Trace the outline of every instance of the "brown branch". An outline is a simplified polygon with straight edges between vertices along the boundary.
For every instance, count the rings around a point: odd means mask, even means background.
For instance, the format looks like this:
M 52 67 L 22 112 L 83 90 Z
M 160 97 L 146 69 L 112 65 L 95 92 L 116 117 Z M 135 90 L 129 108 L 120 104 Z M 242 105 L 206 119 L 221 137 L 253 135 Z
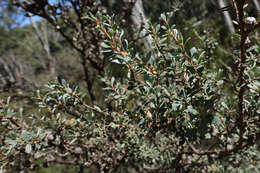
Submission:
M 239 88 L 238 99 L 239 97 L 238 106 L 238 111 L 237 124 L 239 128 L 240 132 L 239 136 L 240 138 L 238 144 L 239 142 L 239 146 L 242 146 L 243 137 L 244 131 L 245 133 L 244 122 L 244 94 L 246 90 L 246 82 L 244 78 L 244 72 L 246 65 L 246 48 L 245 43 L 246 39 L 248 36 L 248 34 L 245 29 L 244 15 L 244 11 L 243 9 L 245 2 L 246 1 L 242 0 L 240 1 L 236 1 L 235 3 L 237 6 L 239 21 L 239 26 L 241 38 L 240 43 L 240 53 L 238 71 L 239 72 L 238 77 Z

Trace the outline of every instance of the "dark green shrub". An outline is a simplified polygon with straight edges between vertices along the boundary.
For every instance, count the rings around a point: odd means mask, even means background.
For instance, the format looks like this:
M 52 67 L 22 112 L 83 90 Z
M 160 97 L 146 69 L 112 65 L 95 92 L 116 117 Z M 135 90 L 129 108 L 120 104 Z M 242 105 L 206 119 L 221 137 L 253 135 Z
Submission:
M 89 105 L 84 102 L 83 95 L 63 80 L 48 83 L 43 95 L 37 91 L 37 99 L 39 103 L 39 112 L 32 115 L 24 115 L 22 110 L 18 114 L 8 108 L 8 103 L 2 102 L 1 115 L 1 128 L 4 133 L 1 137 L 1 148 L 0 153 L 2 170 L 14 169 L 19 170 L 36 169 L 39 160 L 43 167 L 53 163 L 79 166 L 80 173 L 85 168 L 95 167 L 103 172 L 118 172 L 122 167 L 131 168 L 138 172 L 218 172 L 235 171 L 255 172 L 259 171 L 259 147 L 257 143 L 260 137 L 260 121 L 259 117 L 260 107 L 259 59 L 251 52 L 247 51 L 249 46 L 248 39 L 250 33 L 260 25 L 259 23 L 248 24 L 244 14 L 243 7 L 238 6 L 236 10 L 238 15 L 240 47 L 233 69 L 229 70 L 227 75 L 223 75 L 223 69 L 214 68 L 215 61 L 210 59 L 203 49 L 195 46 L 187 51 L 181 33 L 167 23 L 167 16 L 161 15 L 160 23 L 154 26 L 150 23 L 149 33 L 154 43 L 150 58 L 137 53 L 131 48 L 131 43 L 124 39 L 124 31 L 119 28 L 109 16 L 89 16 L 103 35 L 107 38 L 102 45 L 105 52 L 112 52 L 112 56 L 108 57 L 111 62 L 119 64 L 126 68 L 126 75 L 120 78 L 111 77 L 105 73 L 101 78 L 105 86 L 107 109 L 103 109 L 96 105 Z

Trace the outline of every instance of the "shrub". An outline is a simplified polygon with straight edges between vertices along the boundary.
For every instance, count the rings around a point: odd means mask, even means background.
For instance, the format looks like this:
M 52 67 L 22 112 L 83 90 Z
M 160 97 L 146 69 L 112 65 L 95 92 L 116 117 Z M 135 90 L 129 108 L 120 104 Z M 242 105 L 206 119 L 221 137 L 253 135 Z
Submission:
M 185 43 L 180 32 L 168 24 L 166 15 L 162 14 L 158 25 L 150 24 L 149 32 L 153 41 L 152 52 L 148 55 L 143 55 L 136 52 L 124 37 L 124 31 L 117 26 L 109 16 L 93 15 L 88 16 L 96 25 L 98 30 L 107 38 L 102 45 L 104 52 L 111 52 L 110 61 L 120 65 L 126 75 L 120 78 L 116 78 L 105 72 L 101 79 L 104 83 L 105 88 L 107 108 L 101 108 L 97 105 L 89 105 L 84 102 L 84 95 L 78 92 L 77 87 L 72 87 L 64 80 L 58 80 L 47 84 L 44 93 L 37 92 L 37 99 L 39 103 L 39 112 L 32 115 L 25 115 L 22 110 L 17 114 L 8 107 L 8 102 L 2 102 L 0 122 L 3 133 L 1 140 L 1 166 L 2 170 L 14 169 L 18 170 L 33 169 L 53 163 L 74 165 L 80 167 L 79 172 L 83 172 L 84 168 L 94 166 L 103 172 L 118 172 L 122 167 L 131 168 L 139 172 L 223 172 L 229 170 L 259 171 L 259 146 L 256 142 L 260 139 L 259 123 L 260 105 L 259 60 L 251 51 L 247 51 L 249 46 L 249 35 L 260 23 L 247 24 L 243 7 L 236 6 L 239 34 L 236 35 L 240 41 L 240 49 L 232 69 L 227 74 L 223 74 L 223 69 L 214 69 L 215 60 L 209 58 L 202 48 L 192 47 L 188 52 L 185 48 Z

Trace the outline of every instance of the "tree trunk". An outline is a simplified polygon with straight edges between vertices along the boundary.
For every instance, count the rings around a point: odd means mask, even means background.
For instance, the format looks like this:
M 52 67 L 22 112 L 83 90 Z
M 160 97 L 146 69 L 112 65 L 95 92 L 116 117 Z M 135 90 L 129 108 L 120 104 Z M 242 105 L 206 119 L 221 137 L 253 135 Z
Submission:
M 259 14 L 260 16 L 260 8 L 259 1 L 257 0 L 252 0 L 253 2 L 254 7 L 258 17 Z
M 147 17 L 145 15 L 143 5 L 143 1 L 141 0 L 137 0 L 133 2 L 132 0 L 124 0 L 125 6 L 131 7 L 131 12 L 130 16 L 131 22 L 134 26 L 134 28 L 137 33 L 137 38 L 143 38 L 143 40 L 145 48 L 146 51 L 150 51 L 152 48 L 152 37 L 149 35 L 147 35 L 147 29 L 149 28 L 148 21 Z M 134 5 L 128 5 L 132 3 Z
M 50 51 L 49 40 L 48 42 L 47 28 L 44 28 L 42 35 L 37 25 L 33 19 L 31 15 L 30 14 L 30 19 L 32 26 L 35 31 L 37 37 L 41 44 L 43 48 L 46 53 L 48 61 L 48 69 L 50 72 L 52 80 L 53 79 L 55 79 L 56 75 L 55 64 L 56 60 L 55 62 L 55 57 L 52 56 Z
M 227 32 L 232 33 L 236 32 L 235 31 L 234 27 L 232 23 L 232 20 L 228 11 L 224 10 L 222 12 L 221 10 L 223 20 L 224 20 L 225 27 Z M 224 0 L 217 0 L 217 4 L 219 9 L 224 9 L 226 6 L 226 4 Z
M 147 31 L 146 31 L 149 27 L 147 21 L 148 23 L 148 20 L 145 15 L 144 11 L 143 4 L 142 0 L 136 0 L 136 1 L 132 9 L 131 18 L 132 22 L 134 25 L 136 29 L 139 33 L 140 38 L 141 37 L 145 37 L 145 40 L 146 40 L 149 47 L 150 49 L 150 46 L 152 43 L 151 37 L 146 37 L 145 36 L 147 33 Z

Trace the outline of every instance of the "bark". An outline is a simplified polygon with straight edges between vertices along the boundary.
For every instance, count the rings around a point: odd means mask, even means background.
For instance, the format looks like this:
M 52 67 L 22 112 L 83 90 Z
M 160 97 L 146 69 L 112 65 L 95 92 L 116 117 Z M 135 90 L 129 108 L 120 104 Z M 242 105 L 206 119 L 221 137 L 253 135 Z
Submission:
M 235 31 L 232 21 L 232 20 L 228 11 L 227 10 L 223 10 L 222 12 L 221 10 L 223 20 L 224 20 L 225 27 L 227 32 L 232 33 L 236 32 Z M 224 0 L 217 0 L 217 4 L 219 9 L 223 9 L 227 6 Z
M 50 51 L 50 47 L 47 33 L 47 28 L 45 27 L 42 31 L 41 33 L 37 24 L 36 24 L 31 15 L 30 16 L 30 20 L 33 28 L 37 37 L 40 42 L 42 47 L 46 53 L 48 61 L 48 69 L 50 72 L 52 78 L 53 80 L 56 76 L 55 64 L 56 60 L 55 62 L 55 57 L 52 56 Z
M 147 17 L 145 15 L 144 11 L 143 4 L 142 0 L 136 0 L 136 1 L 132 9 L 131 18 L 132 21 L 136 29 L 139 33 L 140 37 L 144 37 L 147 33 L 146 30 L 149 27 L 147 23 L 148 21 Z M 151 39 L 150 37 L 146 37 L 145 40 L 148 41 L 148 44 L 151 44 Z
M 147 35 L 147 29 L 149 28 L 148 21 L 148 20 L 145 14 L 143 6 L 143 1 L 141 0 L 135 0 L 134 2 L 131 0 L 124 0 L 124 3 L 127 4 L 133 4 L 132 6 L 130 5 L 131 9 L 130 18 L 132 23 L 133 23 L 135 31 L 138 33 L 138 38 L 143 38 L 144 44 L 146 50 L 149 51 L 152 49 L 152 37 L 149 35 Z

